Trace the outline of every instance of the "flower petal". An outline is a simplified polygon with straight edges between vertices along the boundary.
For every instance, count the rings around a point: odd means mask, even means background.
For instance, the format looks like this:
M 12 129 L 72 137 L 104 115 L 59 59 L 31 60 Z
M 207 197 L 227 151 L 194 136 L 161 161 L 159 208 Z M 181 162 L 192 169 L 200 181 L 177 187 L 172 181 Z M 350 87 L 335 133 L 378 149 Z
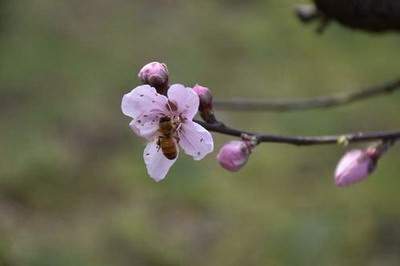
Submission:
M 154 119 L 150 117 L 147 117 L 151 119 L 144 118 L 140 118 L 140 116 L 138 120 L 132 120 L 129 125 L 129 126 L 135 134 L 141 137 L 145 138 L 150 141 L 154 140 L 158 132 L 159 126 L 159 119 L 158 117 L 154 117 Z
M 191 156 L 196 160 L 200 160 L 204 158 L 208 153 L 212 152 L 214 147 L 213 142 L 212 134 L 200 125 L 192 121 L 187 121 L 183 124 L 178 132 L 179 140 L 179 144 L 185 152 L 187 154 Z
M 158 182 L 164 179 L 170 168 L 174 163 L 178 157 L 172 160 L 167 159 L 163 154 L 162 151 L 157 144 L 157 140 L 152 142 L 148 143 L 144 151 L 144 159 L 148 173 L 152 179 Z
M 129 126 L 131 129 L 135 134 L 140 136 L 140 132 L 138 128 L 136 126 L 134 122 L 134 120 L 132 120 L 129 125 Z
M 190 88 L 188 88 L 180 84 L 174 84 L 169 88 L 168 93 L 168 99 L 176 103 L 178 109 L 176 113 L 181 114 L 187 119 L 191 121 L 197 112 L 199 107 L 199 98 L 197 94 Z
M 156 113 L 167 113 L 167 104 L 168 100 L 164 95 L 158 94 L 154 88 L 148 85 L 143 85 L 137 87 L 130 92 L 124 95 L 122 99 L 121 107 L 122 111 L 125 115 L 129 116 L 135 119 L 142 115 L 148 115 Z
M 138 135 L 152 140 L 158 129 L 159 118 L 165 115 L 168 113 L 167 106 L 168 99 L 164 96 L 157 93 L 155 89 L 147 85 L 143 85 L 135 88 L 130 92 L 124 95 L 122 100 L 121 109 L 124 114 L 133 118 L 133 120 L 130 124 L 131 129 Z

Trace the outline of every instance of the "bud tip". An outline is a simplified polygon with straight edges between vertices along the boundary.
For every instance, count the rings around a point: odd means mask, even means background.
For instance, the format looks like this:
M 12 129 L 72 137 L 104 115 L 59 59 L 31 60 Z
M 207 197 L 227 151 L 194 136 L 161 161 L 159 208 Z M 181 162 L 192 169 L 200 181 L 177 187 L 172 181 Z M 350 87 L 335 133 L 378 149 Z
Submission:
M 342 187 L 348 186 L 355 183 L 360 182 L 367 178 L 371 174 L 375 168 L 376 164 L 376 160 L 372 157 L 368 149 L 364 150 L 352 150 L 348 152 L 343 156 L 339 162 L 335 171 L 335 182 L 337 186 Z

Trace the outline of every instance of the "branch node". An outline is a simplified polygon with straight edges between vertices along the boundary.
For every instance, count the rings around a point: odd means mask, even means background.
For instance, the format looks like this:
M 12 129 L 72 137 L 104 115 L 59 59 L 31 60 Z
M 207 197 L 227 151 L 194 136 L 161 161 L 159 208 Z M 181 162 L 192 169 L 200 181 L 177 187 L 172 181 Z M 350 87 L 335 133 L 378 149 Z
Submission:
M 345 135 L 340 136 L 337 140 L 337 143 L 342 146 L 346 147 L 348 146 L 350 142 L 349 141 L 349 137 Z

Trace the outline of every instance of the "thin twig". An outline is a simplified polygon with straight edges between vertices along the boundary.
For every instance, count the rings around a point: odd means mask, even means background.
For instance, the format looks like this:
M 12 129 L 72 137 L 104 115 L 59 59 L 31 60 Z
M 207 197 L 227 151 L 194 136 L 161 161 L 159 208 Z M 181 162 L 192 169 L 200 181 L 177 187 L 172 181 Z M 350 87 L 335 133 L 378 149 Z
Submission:
M 340 135 L 320 136 L 286 136 L 267 134 L 258 133 L 245 131 L 240 130 L 229 127 L 224 124 L 220 122 L 215 123 L 211 124 L 201 121 L 195 120 L 196 123 L 198 123 L 208 130 L 214 132 L 232 136 L 239 137 L 243 136 L 244 134 L 256 137 L 259 143 L 263 142 L 276 143 L 289 144 L 301 146 L 319 145 L 330 144 L 334 144 L 338 143 L 344 139 L 345 141 L 350 143 L 355 142 L 364 142 L 380 140 L 385 141 L 395 141 L 400 139 L 400 131 L 389 131 L 385 132 L 381 131 L 377 132 L 364 132 L 344 134 Z
M 214 103 L 215 107 L 220 110 L 243 111 L 262 111 L 279 112 L 294 111 L 333 107 L 348 104 L 354 102 L 385 94 L 390 94 L 397 90 L 400 90 L 400 79 L 359 90 L 348 93 L 344 93 L 330 96 L 324 96 L 308 99 L 277 100 L 271 101 L 239 98 L 228 100 L 216 100 Z

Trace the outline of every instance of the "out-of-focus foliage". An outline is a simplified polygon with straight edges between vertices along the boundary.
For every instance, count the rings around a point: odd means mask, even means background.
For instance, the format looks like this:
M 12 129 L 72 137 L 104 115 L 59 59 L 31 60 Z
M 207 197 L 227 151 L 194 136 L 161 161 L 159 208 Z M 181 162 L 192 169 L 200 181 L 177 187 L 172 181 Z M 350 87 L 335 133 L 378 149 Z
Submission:
M 312 26 L 304 26 L 292 15 L 293 0 L 211 1 L 179 0 L 57 0 L 0 0 L 0 264 L 32 266 L 97 265 L 400 265 L 400 246 L 399 147 L 395 148 L 386 155 L 375 174 L 364 183 L 345 189 L 335 188 L 332 175 L 335 165 L 344 149 L 338 146 L 302 148 L 274 144 L 257 147 L 245 169 L 232 175 L 219 167 L 215 159 L 216 152 L 198 163 L 183 155 L 163 183 L 156 184 L 147 176 L 142 159 L 144 143 L 130 132 L 127 119 L 120 112 L 121 95 L 138 84 L 136 73 L 147 62 L 157 60 L 168 63 L 173 81 L 192 85 L 199 83 L 211 87 L 216 98 L 240 96 L 272 98 L 277 97 L 307 97 L 343 91 L 391 79 L 400 73 L 400 35 L 372 35 L 351 31 L 333 24 L 322 37 L 315 34 Z M 314 134 L 341 133 L 358 130 L 394 129 L 399 127 L 400 98 L 398 94 L 330 110 L 280 114 L 218 112 L 219 118 L 240 128 L 285 134 Z M 215 136 L 216 149 L 230 138 Z

